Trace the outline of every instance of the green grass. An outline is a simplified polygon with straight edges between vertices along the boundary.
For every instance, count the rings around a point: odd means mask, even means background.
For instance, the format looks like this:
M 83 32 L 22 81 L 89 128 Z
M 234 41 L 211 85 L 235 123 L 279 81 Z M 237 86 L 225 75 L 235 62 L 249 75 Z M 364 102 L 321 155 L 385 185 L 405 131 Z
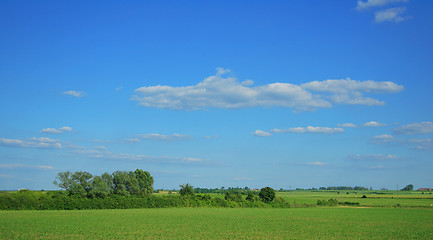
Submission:
M 57 211 L 0 211 L 0 239 L 151 239 L 433 239 L 433 210 L 429 209 L 385 208 L 360 208 L 334 207 L 318 208 L 267 209 L 215 208 L 177 208 L 155 209 L 103 210 Z

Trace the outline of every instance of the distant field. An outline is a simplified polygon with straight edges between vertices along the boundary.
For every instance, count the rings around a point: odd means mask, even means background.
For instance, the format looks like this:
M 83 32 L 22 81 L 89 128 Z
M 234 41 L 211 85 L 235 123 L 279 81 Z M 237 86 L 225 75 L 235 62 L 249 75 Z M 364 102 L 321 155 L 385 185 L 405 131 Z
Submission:
M 432 207 L 433 203 L 433 195 L 430 191 L 425 193 L 414 191 L 362 191 L 346 191 L 343 190 L 339 191 L 302 191 L 282 192 L 278 192 L 277 196 L 281 197 L 287 201 L 293 206 L 305 204 L 310 205 L 315 205 L 318 200 L 326 200 L 333 198 L 341 202 L 356 202 L 360 203 L 360 206 L 377 207 L 394 207 L 398 206 L 403 207 Z M 362 198 L 365 194 L 366 198 Z
M 433 239 L 433 210 L 426 208 L 409 209 L 405 208 L 360 208 L 338 207 L 318 208 L 264 209 L 220 208 L 176 208 L 154 209 L 102 210 L 44 211 L 0 211 L 0 239 L 144 239 L 290 239 Z

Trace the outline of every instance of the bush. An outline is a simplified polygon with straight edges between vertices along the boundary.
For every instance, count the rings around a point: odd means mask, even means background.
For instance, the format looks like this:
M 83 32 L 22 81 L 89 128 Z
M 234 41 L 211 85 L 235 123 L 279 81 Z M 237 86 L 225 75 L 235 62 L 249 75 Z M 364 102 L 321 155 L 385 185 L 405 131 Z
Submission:
M 259 196 L 263 202 L 268 203 L 272 202 L 274 199 L 276 194 L 274 189 L 273 189 L 269 187 L 264 187 L 266 188 L 262 188 L 259 194 Z

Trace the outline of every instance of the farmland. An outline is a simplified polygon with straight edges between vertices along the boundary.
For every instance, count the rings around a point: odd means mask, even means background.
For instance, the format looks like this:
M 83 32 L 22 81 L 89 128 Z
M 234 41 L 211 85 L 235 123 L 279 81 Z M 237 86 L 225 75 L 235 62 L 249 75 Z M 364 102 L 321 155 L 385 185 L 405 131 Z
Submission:
M 398 239 L 433 239 L 433 211 L 429 209 L 377 208 L 326 207 L 322 208 L 261 209 L 257 208 L 248 209 L 236 208 L 175 208 L 153 209 L 99 210 L 59 211 L 0 211 L 0 230 L 2 239 L 32 239 L 43 238 L 66 239 L 203 239 L 299 239 Z
M 371 191 L 300 191 L 278 192 L 277 196 L 281 197 L 291 204 L 292 207 L 301 206 L 308 206 L 315 205 L 318 200 L 336 199 L 340 202 L 355 202 L 360 204 L 360 206 L 371 207 L 432 207 L 433 201 L 433 195 L 431 192 L 405 191 L 376 191 Z
M 283 198 L 290 204 L 292 208 L 224 208 L 214 207 L 139 209 L 73 210 L 17 211 L 0 211 L 0 239 L 35 239 L 39 238 L 74 239 L 196 239 L 307 239 L 433 239 L 433 201 L 432 194 L 412 191 L 289 191 L 287 192 L 278 192 L 277 196 Z M 359 202 L 359 207 L 338 206 L 332 207 L 317 207 L 317 200 L 336 199 L 340 202 Z M 224 198 L 223 194 L 209 194 L 214 198 Z M 166 196 L 165 191 L 154 195 L 158 197 Z

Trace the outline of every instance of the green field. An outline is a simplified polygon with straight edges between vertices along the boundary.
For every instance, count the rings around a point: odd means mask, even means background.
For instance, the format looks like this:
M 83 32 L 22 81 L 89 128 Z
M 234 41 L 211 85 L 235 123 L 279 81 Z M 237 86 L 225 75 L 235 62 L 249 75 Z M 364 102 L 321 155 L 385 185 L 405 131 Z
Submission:
M 176 208 L 154 209 L 102 210 L 44 211 L 0 211 L 0 235 L 2 239 L 130 239 L 309 239 L 433 239 L 433 209 L 375 208 L 327 207 L 323 208 L 260 209 L 224 208 Z
M 415 191 L 372 191 L 301 191 L 279 192 L 278 191 L 277 196 L 281 197 L 291 204 L 293 207 L 305 205 L 310 205 L 308 206 L 316 205 L 317 200 L 321 200 L 336 199 L 340 202 L 358 202 L 360 206 L 373 207 L 432 207 L 433 205 L 433 195 L 428 192 L 423 193 Z M 366 198 L 362 198 L 365 194 Z

